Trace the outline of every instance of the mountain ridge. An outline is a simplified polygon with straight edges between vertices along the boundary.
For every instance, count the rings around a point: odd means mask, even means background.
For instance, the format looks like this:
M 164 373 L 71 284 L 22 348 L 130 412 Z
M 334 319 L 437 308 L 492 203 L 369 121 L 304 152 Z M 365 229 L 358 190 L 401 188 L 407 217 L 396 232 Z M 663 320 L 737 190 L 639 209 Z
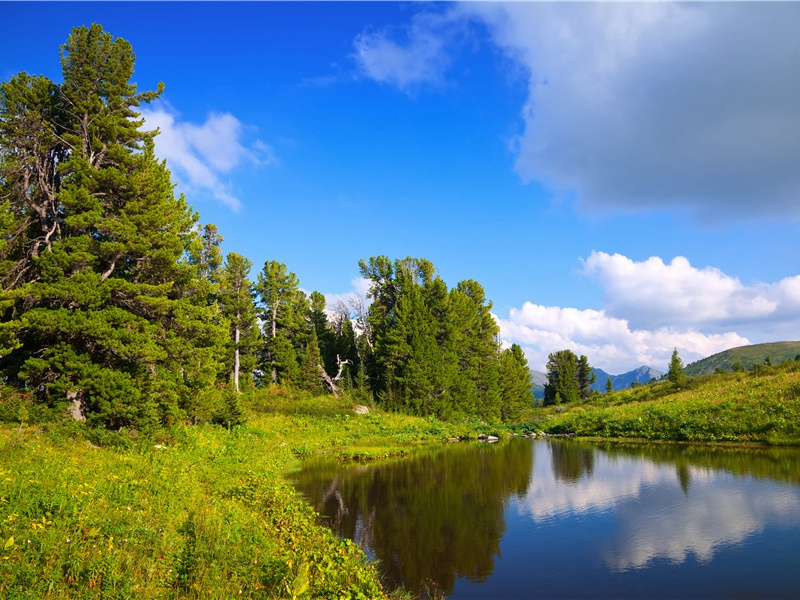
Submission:
M 606 382 L 610 377 L 614 391 L 628 388 L 634 382 L 642 384 L 646 384 L 652 379 L 658 379 L 663 377 L 664 373 L 647 366 L 643 365 L 635 369 L 621 374 L 615 375 L 610 374 L 599 368 L 592 369 L 596 376 L 596 381 L 591 387 L 596 390 L 604 393 L 606 389 Z M 543 372 L 531 369 L 534 397 L 540 399 L 544 397 L 544 386 L 547 382 L 547 375 Z

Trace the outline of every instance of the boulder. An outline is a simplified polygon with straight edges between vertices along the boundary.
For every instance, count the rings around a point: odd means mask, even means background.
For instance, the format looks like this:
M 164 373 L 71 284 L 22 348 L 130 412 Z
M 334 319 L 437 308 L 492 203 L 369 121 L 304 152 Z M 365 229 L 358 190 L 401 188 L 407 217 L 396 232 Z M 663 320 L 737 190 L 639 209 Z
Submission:
M 359 414 L 369 414 L 369 408 L 365 406 L 361 405 L 355 405 L 353 409 L 354 413 Z

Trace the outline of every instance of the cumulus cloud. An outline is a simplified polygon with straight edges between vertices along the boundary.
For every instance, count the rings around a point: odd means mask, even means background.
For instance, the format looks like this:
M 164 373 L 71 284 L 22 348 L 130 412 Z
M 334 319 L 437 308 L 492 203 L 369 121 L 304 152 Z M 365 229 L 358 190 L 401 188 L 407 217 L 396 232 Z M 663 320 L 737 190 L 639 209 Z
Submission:
M 750 344 L 749 340 L 734 332 L 707 334 L 697 330 L 664 327 L 651 329 L 634 329 L 625 318 L 610 317 L 602 310 L 550 307 L 527 302 L 520 308 L 512 308 L 507 319 L 496 317 L 501 331 L 501 337 L 505 343 L 517 343 L 523 348 L 532 368 L 544 371 L 550 353 L 568 348 L 578 355 L 586 355 L 593 366 L 614 374 L 628 371 L 643 365 L 665 370 L 674 349 L 678 349 L 685 363 L 691 362 L 730 348 Z
M 624 317 L 634 328 L 672 326 L 677 327 L 700 327 L 709 330 L 760 325 L 770 322 L 785 323 L 800 320 L 800 276 L 790 277 L 773 284 L 757 283 L 750 286 L 743 285 L 739 280 L 711 267 L 694 268 L 685 257 L 676 257 L 667 265 L 659 256 L 637 262 L 619 254 L 612 255 L 602 252 L 594 252 L 584 262 L 584 272 L 603 284 L 605 312 L 611 317 Z
M 211 113 L 202 125 L 184 121 L 169 105 L 163 103 L 151 108 L 142 109 L 141 113 L 149 129 L 159 128 L 160 133 L 155 139 L 156 154 L 167 161 L 167 165 L 181 189 L 189 194 L 198 193 L 207 195 L 236 211 L 243 205 L 236 196 L 231 183 L 223 177 L 246 162 L 257 164 L 268 164 L 275 160 L 272 149 L 258 139 L 248 146 L 243 142 L 247 128 L 236 117 L 228 113 Z
M 354 41 L 354 58 L 362 74 L 376 81 L 394 86 L 406 92 L 410 92 L 424 85 L 440 86 L 444 81 L 445 73 L 451 63 L 452 55 L 451 45 L 457 37 L 458 19 L 451 19 L 449 15 L 425 11 L 416 14 L 407 27 L 363 32 Z
M 521 110 L 524 126 L 515 143 L 516 169 L 523 180 L 540 182 L 554 191 L 577 195 L 579 206 L 591 211 L 648 209 L 675 205 L 690 209 L 700 220 L 800 217 L 800 93 L 800 6 L 795 3 L 465 3 L 436 14 L 420 13 L 405 30 L 365 33 L 356 42 L 359 63 L 366 76 L 405 89 L 418 82 L 442 81 L 457 49 L 451 27 L 477 22 L 488 31 L 489 39 L 528 74 L 528 98 Z
M 755 341 L 774 341 L 782 339 L 796 339 L 800 331 L 800 276 L 786 278 L 775 283 L 756 283 L 749 286 L 715 268 L 696 268 L 685 257 L 677 257 L 667 264 L 659 256 L 637 262 L 623 255 L 594 252 L 582 262 L 584 274 L 598 281 L 604 289 L 601 310 L 546 306 L 527 302 L 520 308 L 511 309 L 507 318 L 497 318 L 505 343 L 518 343 L 524 348 L 533 368 L 542 370 L 551 352 L 563 349 L 586 355 L 594 366 L 615 374 L 644 365 L 665 369 L 674 348 L 678 349 L 685 362 L 690 362 L 730 348 L 750 344 L 750 340 L 738 332 L 757 331 L 766 338 Z
M 489 24 L 494 41 L 529 69 L 529 96 L 523 111 L 525 129 L 517 141 L 517 170 L 525 180 L 540 180 L 553 188 L 577 192 L 580 204 L 593 209 L 612 207 L 632 209 L 678 204 L 689 207 L 702 218 L 723 219 L 781 214 L 800 215 L 800 173 L 795 167 L 800 159 L 800 46 L 797 35 L 800 13 L 798 5 L 659 3 L 482 4 L 466 5 Z

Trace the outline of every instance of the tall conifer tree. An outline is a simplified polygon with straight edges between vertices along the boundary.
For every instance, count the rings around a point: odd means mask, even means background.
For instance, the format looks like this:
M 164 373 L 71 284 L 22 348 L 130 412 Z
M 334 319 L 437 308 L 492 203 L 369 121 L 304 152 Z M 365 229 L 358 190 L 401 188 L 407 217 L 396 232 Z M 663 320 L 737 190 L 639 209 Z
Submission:
M 518 422 L 524 410 L 532 406 L 533 400 L 532 388 L 533 384 L 527 360 L 520 345 L 514 344 L 509 348 L 503 351 L 500 358 L 500 383 L 502 390 L 502 396 L 501 417 L 504 422 Z
M 252 264 L 250 260 L 236 253 L 228 253 L 220 277 L 219 302 L 223 316 L 228 320 L 230 329 L 230 338 L 227 365 L 236 393 L 240 393 L 240 376 L 243 372 L 248 379 L 255 366 L 255 349 L 260 340 L 249 274 Z
M 259 299 L 259 311 L 263 326 L 264 339 L 263 368 L 269 373 L 273 383 L 296 383 L 299 373 L 298 352 L 302 352 L 308 331 L 307 317 L 310 309 L 304 293 L 299 290 L 299 284 L 295 274 L 288 271 L 285 264 L 274 261 L 267 261 L 258 276 L 254 289 Z
M 0 113 L 5 128 L 13 111 L 15 94 L 24 93 L 37 100 L 31 121 L 41 124 L 36 143 L 23 151 L 35 158 L 23 165 L 3 163 L 3 186 L 11 190 L 10 207 L 22 229 L 4 272 L 5 282 L 1 298 L 4 343 L 0 346 L 14 349 L 3 357 L 5 376 L 37 391 L 49 403 L 72 397 L 91 421 L 111 427 L 148 425 L 159 419 L 178 419 L 181 399 L 213 381 L 222 339 L 218 311 L 192 294 L 198 273 L 184 258 L 193 238 L 197 217 L 182 198 L 176 198 L 164 163 L 156 160 L 153 150 L 154 132 L 144 132 L 136 107 L 157 98 L 161 91 L 139 93 L 130 81 L 135 58 L 129 44 L 94 25 L 75 29 L 62 49 L 63 84 L 56 86 L 41 79 L 4 83 Z M 3 145 L 21 143 L 3 128 Z M 27 177 L 42 184 L 32 188 L 19 184 Z M 3 155 L 15 155 L 13 147 Z

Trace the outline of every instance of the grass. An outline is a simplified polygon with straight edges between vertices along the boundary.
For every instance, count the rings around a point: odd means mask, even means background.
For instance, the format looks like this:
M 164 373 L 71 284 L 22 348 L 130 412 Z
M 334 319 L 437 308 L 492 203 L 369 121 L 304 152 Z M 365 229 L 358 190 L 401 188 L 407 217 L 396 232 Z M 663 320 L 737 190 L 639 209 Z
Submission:
M 372 410 L 368 415 L 355 415 L 349 399 L 314 398 L 271 387 L 244 398 L 248 424 L 229 430 L 212 424 L 176 425 L 148 437 L 133 431 L 110 432 L 88 429 L 73 421 L 54 416 L 21 396 L 0 389 L 0 566 L 0 598 L 387 598 L 378 573 L 357 546 L 318 525 L 315 513 L 286 479 L 307 458 L 326 455 L 345 461 L 388 459 L 452 437 L 475 438 L 479 433 L 507 435 L 512 429 L 474 423 L 456 424 Z M 794 362 L 749 372 L 687 378 L 679 390 L 667 381 L 595 397 L 572 405 L 530 410 L 530 420 L 519 429 L 597 437 L 674 441 L 766 443 L 776 445 L 800 445 L 800 363 Z M 770 468 L 795 469 L 778 460 Z M 389 596 L 402 596 L 403 591 L 389 591 Z
M 527 428 L 537 428 L 549 433 L 570 433 L 582 436 L 674 441 L 761 443 L 777 445 L 800 445 L 800 364 L 794 361 L 778 367 L 763 367 L 747 372 L 691 377 L 679 388 L 666 381 L 594 397 L 571 406 L 554 407 L 541 412 Z
M 386 597 L 377 572 L 354 543 L 335 537 L 329 529 L 317 525 L 315 513 L 284 477 L 307 457 L 327 454 L 345 460 L 370 460 L 406 454 L 414 448 L 456 436 L 476 437 L 477 426 L 450 425 L 431 420 L 372 411 L 369 415 L 354 415 L 351 401 L 329 398 L 294 397 L 279 389 L 251 396 L 243 402 L 250 418 L 247 425 L 228 430 L 214 425 L 174 426 L 146 440 L 134 432 L 97 433 L 67 421 L 31 425 L 7 424 L 0 427 L 0 595 L 5 598 L 347 598 Z M 2 399 L 24 409 L 21 397 Z

